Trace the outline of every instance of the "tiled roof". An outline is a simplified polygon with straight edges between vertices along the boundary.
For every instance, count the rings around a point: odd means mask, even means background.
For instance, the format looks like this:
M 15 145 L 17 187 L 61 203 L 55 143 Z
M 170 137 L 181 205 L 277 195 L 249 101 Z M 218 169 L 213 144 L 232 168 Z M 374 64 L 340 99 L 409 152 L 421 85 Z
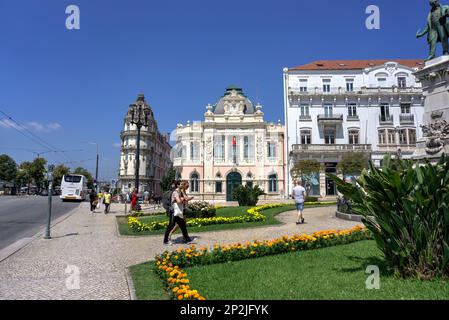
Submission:
M 395 60 L 389 59 L 391 60 L 325 60 L 317 61 L 304 65 L 292 68 L 289 68 L 289 71 L 300 70 L 361 70 L 367 68 L 371 68 L 384 65 L 387 62 L 396 62 L 401 65 L 406 66 L 412 68 L 423 68 L 424 64 L 424 60 Z

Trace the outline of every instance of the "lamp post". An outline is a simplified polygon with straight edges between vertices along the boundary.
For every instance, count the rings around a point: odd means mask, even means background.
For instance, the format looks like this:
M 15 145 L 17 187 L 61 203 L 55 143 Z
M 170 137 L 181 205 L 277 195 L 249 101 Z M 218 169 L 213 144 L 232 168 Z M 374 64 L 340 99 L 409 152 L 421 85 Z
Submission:
M 131 104 L 128 113 L 129 117 L 127 117 L 127 123 L 136 125 L 137 129 L 137 143 L 136 150 L 137 148 L 136 156 L 135 179 L 135 188 L 137 188 L 137 192 L 139 192 L 139 180 L 140 158 L 140 145 L 141 129 L 143 126 L 146 127 L 148 126 L 150 111 L 148 108 L 145 108 L 145 104 Z M 138 101 L 144 101 L 143 95 L 139 95 Z
M 47 224 L 44 239 L 51 239 L 50 233 L 51 221 L 52 198 L 52 188 L 53 172 L 54 168 L 53 164 L 48 166 L 48 170 L 47 177 L 49 182 L 48 189 L 48 209 Z
M 89 142 L 89 144 L 95 144 L 97 149 L 96 162 L 95 180 L 96 188 L 97 189 L 96 191 L 98 192 L 98 174 L 99 158 L 99 152 L 98 143 L 94 142 Z

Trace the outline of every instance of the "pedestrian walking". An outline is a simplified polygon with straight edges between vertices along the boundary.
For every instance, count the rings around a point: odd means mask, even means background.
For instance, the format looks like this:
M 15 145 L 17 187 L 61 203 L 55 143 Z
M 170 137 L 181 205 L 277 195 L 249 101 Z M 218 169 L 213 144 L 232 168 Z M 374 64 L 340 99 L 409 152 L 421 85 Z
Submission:
M 103 194 L 101 190 L 102 189 L 100 189 L 97 196 L 98 200 L 97 207 L 95 208 L 99 209 L 101 208 L 101 204 L 103 201 Z
M 95 213 L 95 210 L 97 206 L 98 202 L 98 197 L 95 190 L 93 189 L 92 189 L 89 196 L 90 203 L 90 207 L 91 213 Z
M 104 194 L 103 197 L 104 200 L 103 200 L 105 207 L 104 213 L 106 214 L 109 213 L 110 209 L 112 195 L 110 194 L 109 189 L 106 189 Z
M 131 197 L 131 211 L 137 210 L 136 209 L 138 197 L 138 193 L 137 188 L 134 188 L 134 190 Z
M 145 206 L 149 206 L 150 204 L 150 194 L 148 190 L 145 190 L 144 193 L 144 202 Z
M 187 231 L 186 221 L 184 218 L 184 208 L 188 203 L 189 199 L 186 195 L 186 191 L 190 185 L 187 181 L 183 181 L 176 190 L 175 189 L 172 193 L 171 201 L 173 209 L 173 218 L 170 224 L 168 225 L 164 235 L 164 245 L 173 245 L 173 243 L 169 240 L 171 232 L 177 224 L 180 228 L 184 238 L 184 243 L 189 244 L 192 240 Z
M 304 222 L 303 214 L 304 210 L 304 204 L 306 196 L 306 189 L 302 186 L 300 180 L 296 181 L 296 185 L 293 189 L 291 196 L 295 201 L 297 212 L 298 219 L 296 223 L 297 225 L 305 223 Z

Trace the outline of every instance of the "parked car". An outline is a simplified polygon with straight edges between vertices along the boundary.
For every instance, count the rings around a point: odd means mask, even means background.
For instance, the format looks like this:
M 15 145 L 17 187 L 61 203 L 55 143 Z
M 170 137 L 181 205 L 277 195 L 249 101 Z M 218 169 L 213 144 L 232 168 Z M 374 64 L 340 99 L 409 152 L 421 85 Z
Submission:
M 45 189 L 41 191 L 40 195 L 43 196 L 48 196 L 48 190 Z

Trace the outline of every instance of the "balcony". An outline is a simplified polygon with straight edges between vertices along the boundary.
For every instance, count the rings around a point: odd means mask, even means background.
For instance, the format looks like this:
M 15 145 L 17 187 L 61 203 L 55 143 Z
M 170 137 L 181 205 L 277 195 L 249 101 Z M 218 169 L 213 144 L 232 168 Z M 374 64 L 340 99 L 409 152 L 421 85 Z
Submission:
M 381 115 L 379 117 L 379 121 L 380 125 L 393 125 L 394 123 L 394 119 L 392 115 L 385 116 Z
M 412 114 L 400 114 L 400 123 L 401 125 L 405 125 L 409 124 L 414 125 L 414 115 Z
M 343 115 L 341 114 L 319 114 L 317 118 L 319 123 L 324 124 L 341 124 L 343 121 Z
M 300 121 L 311 121 L 312 119 L 310 115 L 300 115 L 299 120 Z
M 292 152 L 305 152 L 303 151 L 320 153 L 325 152 L 336 152 L 336 153 L 352 151 L 362 151 L 371 152 L 371 144 L 353 144 L 355 145 L 349 144 L 312 144 L 308 145 L 304 144 L 297 144 L 292 146 Z
M 348 115 L 347 117 L 347 121 L 358 121 L 360 120 L 358 115 Z
M 423 89 L 414 87 L 398 88 L 400 87 L 364 87 L 356 88 L 352 91 L 347 91 L 345 87 L 331 87 L 329 92 L 324 91 L 322 87 L 308 88 L 308 91 L 303 91 L 298 88 L 289 88 L 289 95 L 293 96 L 316 95 L 344 95 L 348 96 L 367 95 L 383 94 L 387 95 L 392 94 L 421 94 Z

